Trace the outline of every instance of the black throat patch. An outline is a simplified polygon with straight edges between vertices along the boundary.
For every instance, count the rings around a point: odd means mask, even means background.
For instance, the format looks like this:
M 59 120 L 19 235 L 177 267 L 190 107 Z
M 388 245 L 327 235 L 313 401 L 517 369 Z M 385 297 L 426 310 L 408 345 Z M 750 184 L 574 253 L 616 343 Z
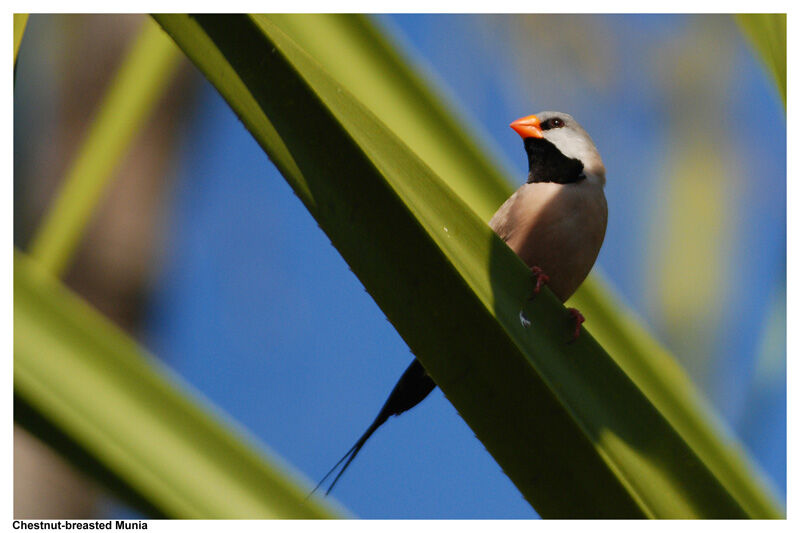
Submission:
M 564 184 L 577 182 L 585 178 L 583 171 L 583 163 L 577 159 L 567 157 L 552 143 L 544 139 L 530 137 L 523 140 L 529 163 L 528 183 L 545 182 L 552 182 Z

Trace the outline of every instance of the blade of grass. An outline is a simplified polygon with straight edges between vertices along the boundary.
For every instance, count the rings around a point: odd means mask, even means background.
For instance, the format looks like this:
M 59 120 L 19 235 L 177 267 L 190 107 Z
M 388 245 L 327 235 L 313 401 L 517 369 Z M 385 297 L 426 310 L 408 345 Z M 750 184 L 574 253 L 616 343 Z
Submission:
M 19 48 L 22 40 L 29 16 L 28 14 L 19 14 L 15 13 L 13 16 L 14 47 L 14 67 L 16 64 Z
M 443 391 L 529 501 L 544 516 L 591 516 L 728 517 L 759 516 L 749 502 L 739 500 L 618 366 L 587 334 L 567 348 L 569 323 L 559 302 L 548 292 L 527 306 L 534 325 L 526 330 L 519 324 L 518 313 L 530 289 L 527 268 L 428 167 L 265 17 L 157 15 L 158 20 L 225 97 L 286 178 Z M 777 506 L 765 516 L 779 516 Z
M 181 54 L 161 29 L 148 18 L 144 22 L 140 33 L 109 88 L 86 138 L 69 170 L 53 204 L 32 241 L 30 253 L 48 270 L 60 276 L 68 266 L 82 234 L 113 175 L 114 170 L 166 87 L 174 72 Z
M 747 36 L 759 55 L 761 60 L 773 77 L 785 107 L 786 101 L 786 14 L 735 14 L 736 19 L 743 31 Z
M 165 367 L 143 351 L 118 328 L 68 290 L 33 260 L 18 251 L 14 256 L 14 364 L 15 420 L 34 432 L 138 508 L 151 515 L 181 518 L 334 518 L 332 508 L 316 502 L 304 502 L 306 491 L 291 480 L 284 467 L 272 464 L 242 430 L 222 421 L 223 416 L 202 400 Z

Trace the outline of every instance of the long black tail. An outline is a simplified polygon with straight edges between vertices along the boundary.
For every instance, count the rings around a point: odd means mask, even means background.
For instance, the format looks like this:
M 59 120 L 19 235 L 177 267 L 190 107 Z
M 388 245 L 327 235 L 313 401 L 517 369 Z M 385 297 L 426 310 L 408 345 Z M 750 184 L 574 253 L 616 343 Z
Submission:
M 329 494 L 339 479 L 372 434 L 392 415 L 396 416 L 412 408 L 421 402 L 436 386 L 417 359 L 414 359 L 395 386 L 375 419 L 365 432 L 343 457 L 333 466 L 312 491 L 309 496 L 313 495 L 317 490 L 336 470 L 344 461 L 344 465 L 335 477 L 325 494 Z

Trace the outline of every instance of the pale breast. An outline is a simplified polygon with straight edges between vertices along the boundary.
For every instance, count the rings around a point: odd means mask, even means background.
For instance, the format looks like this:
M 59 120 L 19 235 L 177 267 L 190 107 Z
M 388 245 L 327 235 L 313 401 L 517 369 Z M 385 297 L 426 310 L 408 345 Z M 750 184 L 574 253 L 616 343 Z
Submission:
M 522 186 L 500 207 L 489 223 L 494 230 L 523 260 L 529 267 L 538 266 L 550 277 L 549 287 L 563 301 L 569 298 L 588 275 L 596 259 L 603 241 L 607 222 L 607 207 L 602 185 L 584 180 L 577 183 L 566 184 L 546 183 L 529 183 Z

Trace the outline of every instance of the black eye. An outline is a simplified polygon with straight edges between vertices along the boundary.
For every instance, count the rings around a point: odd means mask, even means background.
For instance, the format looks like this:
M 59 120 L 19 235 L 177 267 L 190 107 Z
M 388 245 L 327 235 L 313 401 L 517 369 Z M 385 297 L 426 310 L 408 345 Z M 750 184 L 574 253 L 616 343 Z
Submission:
M 564 126 L 565 124 L 563 120 L 558 118 L 552 118 L 547 120 L 540 125 L 543 130 L 548 130 L 554 128 L 559 128 Z

